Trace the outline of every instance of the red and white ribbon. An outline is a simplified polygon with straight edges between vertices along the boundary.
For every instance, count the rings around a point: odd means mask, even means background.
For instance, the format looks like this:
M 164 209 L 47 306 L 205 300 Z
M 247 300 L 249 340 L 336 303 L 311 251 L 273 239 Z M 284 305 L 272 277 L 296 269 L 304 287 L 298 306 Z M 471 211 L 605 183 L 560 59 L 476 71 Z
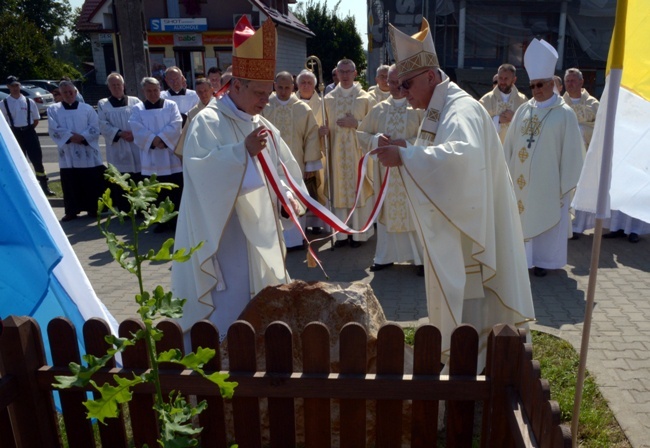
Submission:
M 335 233 L 358 234 L 367 231 L 376 220 L 387 193 L 387 187 L 390 176 L 390 169 L 386 171 L 377 199 L 374 204 L 370 216 L 362 229 L 356 230 L 349 227 L 347 223 L 355 210 L 362 193 L 361 185 L 367 173 L 367 165 L 370 153 L 366 153 L 358 163 L 355 199 L 353 206 L 344 223 L 337 216 L 309 195 L 291 175 L 280 159 L 281 165 L 291 190 L 303 204 L 317 216 L 334 229 Z M 320 261 L 311 247 L 311 243 L 305 234 L 295 212 L 280 188 L 281 183 L 276 168 L 270 159 L 267 151 L 261 151 L 257 156 L 266 177 L 276 195 L 296 226 L 301 232 L 304 238 L 308 242 L 308 250 L 323 272 L 327 276 Z M 267 131 L 266 133 L 272 140 L 277 151 L 277 143 L 272 133 Z

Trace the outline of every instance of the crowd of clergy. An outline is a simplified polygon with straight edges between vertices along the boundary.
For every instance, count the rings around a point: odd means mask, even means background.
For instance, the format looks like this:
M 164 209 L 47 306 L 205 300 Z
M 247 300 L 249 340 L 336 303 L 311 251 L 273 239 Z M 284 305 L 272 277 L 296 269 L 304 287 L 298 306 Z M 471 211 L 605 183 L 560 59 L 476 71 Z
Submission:
M 171 66 L 165 72 L 166 91 L 155 77 L 142 78 L 144 100 L 125 95 L 123 76 L 113 72 L 106 80 L 111 96 L 100 101 L 96 110 L 77 100 L 73 83 L 61 83 L 62 100 L 48 109 L 49 133 L 58 145 L 65 209 L 64 221 L 75 219 L 81 211 L 96 214 L 96 199 L 104 189 L 104 167 L 98 144 L 100 134 L 105 138 L 107 162 L 137 180 L 156 174 L 159 180 L 180 185 L 167 194 L 179 211 L 178 219 L 158 226 L 154 232 L 176 231 L 176 244 L 183 248 L 206 242 L 189 263 L 173 264 L 172 285 L 175 295 L 189 299 L 181 324 L 187 330 L 198 319 L 209 318 L 223 335 L 250 298 L 267 285 L 291 281 L 284 262 L 286 251 L 305 251 L 306 235 L 328 234 L 332 230 L 321 214 L 305 209 L 288 187 L 290 177 L 327 211 L 354 229 L 361 229 L 371 216 L 389 169 L 391 174 L 376 225 L 350 235 L 338 231 L 329 241 L 337 248 L 357 249 L 377 232 L 375 256 L 369 270 L 377 272 L 399 263 L 412 263 L 414 275 L 425 276 L 429 320 L 443 330 L 443 350 L 450 332 L 458 322 L 471 322 L 480 330 L 502 321 L 523 325 L 534 319 L 528 272 L 541 277 L 566 265 L 568 241 L 593 226 L 593 215 L 570 207 L 592 134 L 599 102 L 583 88 L 583 74 L 575 67 L 564 73 L 564 96 L 555 78 L 557 51 L 545 41 L 534 39 L 525 52 L 524 65 L 530 80 L 531 99 L 516 88 L 516 68 L 510 64 L 500 65 L 491 90 L 476 102 L 440 70 L 426 20 L 420 33 L 410 37 L 391 27 L 396 64 L 377 68 L 374 88 L 362 89 L 354 60 L 341 59 L 332 72 L 334 81 L 320 94 L 313 71 L 275 73 L 275 31 L 269 20 L 257 32 L 244 20 L 234 32 L 233 65 L 223 75 L 215 67 L 190 90 L 180 69 Z M 607 237 L 627 236 L 634 243 L 647 225 L 614 213 Z M 258 159 L 263 150 L 278 171 L 279 190 L 270 189 Z M 361 179 L 359 161 L 367 154 L 373 154 Z M 341 256 L 354 255 L 343 249 Z

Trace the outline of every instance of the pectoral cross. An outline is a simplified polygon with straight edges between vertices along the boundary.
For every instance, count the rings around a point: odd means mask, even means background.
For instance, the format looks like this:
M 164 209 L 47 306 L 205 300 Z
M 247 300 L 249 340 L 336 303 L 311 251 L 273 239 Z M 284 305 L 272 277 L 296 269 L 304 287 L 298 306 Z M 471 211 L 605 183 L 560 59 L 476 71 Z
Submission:
M 531 144 L 536 141 L 533 138 L 534 134 L 531 132 L 529 139 L 525 140 L 528 142 L 528 149 L 532 148 L 531 147 Z

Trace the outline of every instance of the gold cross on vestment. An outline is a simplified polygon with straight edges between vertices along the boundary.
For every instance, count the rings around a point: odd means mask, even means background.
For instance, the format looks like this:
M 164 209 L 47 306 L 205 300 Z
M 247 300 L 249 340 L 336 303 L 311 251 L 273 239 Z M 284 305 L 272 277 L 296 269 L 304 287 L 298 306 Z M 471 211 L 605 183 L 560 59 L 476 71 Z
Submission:
M 525 147 L 522 147 L 520 151 L 518 153 L 519 158 L 522 164 L 523 163 L 527 160 L 527 159 L 529 155 Z
M 525 187 L 527 183 L 523 175 L 520 175 L 516 182 L 520 189 L 520 190 L 524 188 Z

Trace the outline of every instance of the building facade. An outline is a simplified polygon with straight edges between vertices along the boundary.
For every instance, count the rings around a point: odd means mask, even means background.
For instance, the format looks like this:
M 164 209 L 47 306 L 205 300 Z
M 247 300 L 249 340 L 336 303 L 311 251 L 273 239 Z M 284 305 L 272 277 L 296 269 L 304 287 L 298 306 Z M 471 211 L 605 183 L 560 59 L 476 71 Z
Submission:
M 380 64 L 391 63 L 393 59 L 387 32 L 387 23 L 391 23 L 407 34 L 418 32 L 422 18 L 426 17 L 430 22 L 441 68 L 477 98 L 492 88 L 491 80 L 500 64 L 508 63 L 523 69 L 523 56 L 529 42 L 534 38 L 543 38 L 554 46 L 560 55 L 556 69 L 557 74 L 562 75 L 566 68 L 579 67 L 585 76 L 585 89 L 599 95 L 604 85 L 606 63 L 615 16 L 616 0 L 413 0 L 406 2 L 395 0 L 368 0 L 368 31 L 369 35 L 368 78 L 373 84 L 375 70 Z M 519 70 L 517 84 L 527 91 L 528 80 L 524 70 Z
M 234 0 L 227 2 L 216 0 L 143 0 L 143 42 L 151 74 L 159 78 L 166 68 L 174 65 L 180 67 L 191 87 L 193 80 L 206 74 L 209 68 L 215 66 L 225 70 L 232 62 L 232 35 L 235 24 L 242 15 L 246 15 L 256 29 L 266 20 L 271 20 L 276 24 L 278 33 L 277 71 L 286 70 L 296 75 L 304 66 L 306 57 L 306 40 L 314 34 L 289 11 L 289 4 L 296 0 Z M 104 84 L 107 75 L 114 71 L 123 72 L 122 68 L 125 63 L 121 54 L 119 26 L 113 0 L 85 0 L 77 26 L 78 31 L 88 33 L 92 44 L 95 79 L 98 84 Z

